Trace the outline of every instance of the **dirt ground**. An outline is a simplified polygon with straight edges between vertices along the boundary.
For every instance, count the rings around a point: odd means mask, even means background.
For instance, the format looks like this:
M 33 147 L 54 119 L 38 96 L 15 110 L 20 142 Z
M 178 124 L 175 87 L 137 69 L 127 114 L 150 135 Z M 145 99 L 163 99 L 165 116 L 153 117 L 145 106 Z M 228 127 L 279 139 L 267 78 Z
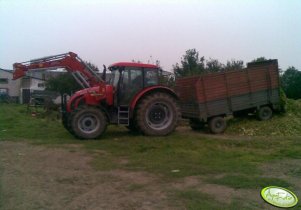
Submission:
M 27 209 L 87 209 L 91 210 L 98 209 L 185 209 L 184 204 L 175 200 L 172 194 L 173 191 L 193 188 L 212 196 L 218 201 L 227 204 L 231 202 L 231 198 L 236 197 L 247 197 L 257 203 L 262 204 L 263 202 L 257 192 L 253 192 L 250 190 L 237 190 L 224 186 L 203 183 L 201 177 L 187 177 L 174 183 L 165 183 L 159 176 L 144 172 L 136 172 L 121 170 L 101 171 L 97 171 L 92 168 L 90 163 L 94 157 L 85 152 L 82 148 L 76 145 L 69 145 L 62 148 L 53 148 L 22 143 L 0 141 L 0 197 L 0 209 L 10 210 Z
M 63 149 L 49 148 L 21 143 L 0 142 L 0 156 L 1 190 L 3 195 L 2 202 L 2 209 L 109 209 L 174 209 L 175 207 L 167 198 L 166 193 L 161 190 L 161 185 L 153 184 L 158 182 L 157 178 L 143 172 L 130 172 L 118 170 L 102 172 L 93 170 L 89 163 L 93 158 L 76 146 L 68 149 Z

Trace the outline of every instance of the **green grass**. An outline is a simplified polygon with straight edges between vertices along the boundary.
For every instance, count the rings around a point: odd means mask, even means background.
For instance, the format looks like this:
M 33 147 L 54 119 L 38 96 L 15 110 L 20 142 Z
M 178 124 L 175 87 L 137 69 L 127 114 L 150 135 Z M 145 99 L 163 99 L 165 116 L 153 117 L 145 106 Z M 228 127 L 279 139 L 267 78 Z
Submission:
M 291 169 L 288 173 L 290 175 L 296 177 L 301 178 L 301 168 L 293 168 L 295 169 Z
M 88 141 L 76 139 L 63 128 L 60 121 L 50 117 L 37 116 L 33 117 L 25 111 L 27 106 L 0 104 L 0 141 L 13 141 L 24 142 L 52 147 L 60 147 L 71 144 L 76 144 L 81 146 L 94 157 L 92 163 L 93 167 L 98 170 L 122 169 L 136 171 L 147 171 L 162 177 L 162 182 L 172 182 L 188 176 L 202 176 L 205 182 L 223 185 L 238 189 L 256 189 L 268 185 L 289 186 L 293 189 L 298 188 L 289 182 L 275 177 L 267 177 L 261 169 L 261 165 L 285 159 L 301 159 L 301 130 L 300 101 L 294 102 L 290 101 L 288 113 L 276 116 L 270 121 L 261 122 L 254 119 L 231 121 L 226 134 L 232 134 L 221 139 L 214 136 L 205 136 L 197 132 L 179 130 L 166 137 L 150 137 L 129 133 L 125 128 L 114 126 L 109 126 L 107 131 L 100 140 L 92 140 Z M 218 202 L 212 197 L 192 189 L 188 191 L 184 189 L 172 196 L 179 200 L 189 209 L 222 209 L 249 209 L 247 207 L 234 201 L 226 206 Z M 252 137 L 233 137 L 233 135 L 249 135 L 239 130 L 243 128 L 253 129 Z M 300 170 L 293 170 L 288 175 L 295 177 L 300 177 Z M 129 186 L 129 191 L 139 190 L 143 186 Z
M 286 181 L 282 179 L 271 177 L 254 176 L 240 175 L 227 175 L 220 178 L 210 178 L 207 180 L 211 183 L 228 186 L 232 188 L 239 189 L 243 188 L 246 189 L 259 189 L 259 190 L 267 186 L 278 186 L 286 188 L 291 186 L 291 184 Z
M 300 158 L 301 150 L 301 137 L 275 137 L 271 138 L 265 137 L 257 137 L 249 140 L 237 139 L 216 139 L 202 136 L 195 132 L 184 132 L 178 131 L 166 137 L 149 137 L 137 134 L 131 134 L 124 128 L 110 125 L 107 131 L 100 140 L 85 141 L 76 139 L 67 132 L 58 120 L 51 120 L 47 118 L 32 117 L 31 115 L 26 113 L 26 107 L 19 105 L 6 105 L 0 104 L 0 140 L 24 141 L 30 143 L 47 145 L 51 146 L 65 144 L 80 144 L 90 152 L 102 150 L 106 153 L 95 153 L 95 159 L 92 165 L 101 170 L 107 170 L 117 168 L 121 168 L 135 170 L 144 170 L 164 175 L 169 178 L 205 174 L 235 173 L 259 175 L 261 173 L 257 165 L 272 160 L 286 158 Z M 119 158 L 128 160 L 127 164 L 120 164 Z M 173 173 L 172 170 L 179 170 L 179 173 Z
M 255 115 L 244 118 L 234 118 L 228 121 L 228 127 L 225 134 L 239 135 L 256 136 L 301 136 L 301 100 L 295 100 L 287 99 L 287 112 L 280 114 L 275 113 L 273 119 L 266 121 L 258 121 Z
M 1 188 L 3 188 L 1 179 L 3 171 L 3 169 L 0 164 L 0 209 L 2 209 L 4 201 L 3 200 L 3 195 L 2 197 L 3 193 L 3 189 Z
M 61 124 L 56 120 L 52 118 L 41 118 L 40 116 L 32 117 L 30 113 L 27 113 L 26 106 L 14 104 L 6 105 L 8 104 L 0 104 L 0 140 L 4 139 L 13 140 L 20 140 L 25 139 L 29 140 L 34 143 L 39 143 L 39 141 L 48 142 L 52 144 L 55 143 L 64 143 L 68 142 L 64 139 L 71 139 L 69 135 L 62 128 Z
M 215 209 L 219 209 L 219 207 L 220 205 L 211 197 L 206 194 L 200 192 L 195 190 L 189 190 L 185 191 L 182 191 L 178 192 L 177 196 L 184 201 L 184 203 L 188 208 L 189 209 L 210 209 L 214 210 Z
M 245 201 L 240 201 L 233 199 L 230 204 L 226 204 L 216 201 L 213 197 L 196 190 L 191 189 L 191 190 L 180 191 L 176 193 L 176 195 L 181 202 L 183 202 L 187 209 L 194 210 L 218 210 L 222 209 L 225 210 L 244 209 L 244 210 L 253 209 L 248 207 L 243 203 Z
M 138 184 L 132 184 L 128 186 L 127 185 L 127 190 L 130 191 L 138 191 L 136 190 L 140 191 L 138 190 L 143 190 L 145 186 L 146 185 Z

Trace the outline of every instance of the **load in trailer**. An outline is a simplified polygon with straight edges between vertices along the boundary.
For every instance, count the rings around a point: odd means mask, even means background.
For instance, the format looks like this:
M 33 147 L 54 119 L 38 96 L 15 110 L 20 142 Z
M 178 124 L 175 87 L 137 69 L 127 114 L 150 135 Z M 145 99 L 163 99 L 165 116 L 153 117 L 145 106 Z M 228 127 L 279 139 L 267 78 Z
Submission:
M 70 133 L 79 138 L 84 139 L 98 139 L 105 131 L 108 124 L 114 124 L 123 125 L 132 130 L 138 130 L 147 135 L 158 136 L 167 135 L 173 131 L 176 127 L 179 119 L 180 113 L 177 103 L 177 96 L 172 90 L 161 83 L 160 79 L 162 75 L 162 71 L 158 66 L 149 64 L 122 62 L 113 64 L 108 68 L 111 72 L 111 78 L 109 82 L 105 81 L 106 68 L 104 68 L 103 79 L 87 66 L 75 53 L 70 52 L 68 53 L 41 58 L 21 63 L 14 63 L 14 80 L 24 76 L 27 71 L 31 71 L 39 69 L 48 69 L 63 68 L 70 72 L 83 89 L 74 93 L 67 102 L 65 97 L 62 105 L 63 115 L 63 125 Z
M 229 115 L 238 115 L 244 113 L 252 113 L 256 112 L 259 119 L 264 120 L 270 119 L 274 111 L 280 109 L 278 60 L 268 60 L 270 61 L 248 63 L 247 68 L 240 70 L 223 72 L 183 78 L 176 79 L 176 92 L 180 100 L 182 117 L 189 119 L 191 128 L 196 130 L 203 128 L 205 124 L 208 124 L 209 128 L 212 133 L 222 133 L 226 127 L 226 122 L 225 117 Z

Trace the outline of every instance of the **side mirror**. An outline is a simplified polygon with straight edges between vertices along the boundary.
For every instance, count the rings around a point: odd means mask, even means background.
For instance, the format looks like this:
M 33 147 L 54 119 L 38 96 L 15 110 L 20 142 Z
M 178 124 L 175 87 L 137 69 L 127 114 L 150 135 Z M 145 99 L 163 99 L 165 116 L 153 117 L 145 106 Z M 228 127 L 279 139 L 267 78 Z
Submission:
M 103 65 L 103 69 L 102 78 L 105 82 L 106 80 L 106 67 L 107 66 Z

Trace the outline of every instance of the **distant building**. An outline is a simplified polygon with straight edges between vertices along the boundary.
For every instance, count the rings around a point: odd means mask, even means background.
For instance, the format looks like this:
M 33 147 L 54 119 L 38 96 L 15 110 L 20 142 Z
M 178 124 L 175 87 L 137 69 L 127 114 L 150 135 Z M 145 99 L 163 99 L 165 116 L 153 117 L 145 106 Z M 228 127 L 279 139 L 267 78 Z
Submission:
M 20 83 L 19 89 L 20 93 L 20 103 L 23 104 L 29 103 L 32 93 L 36 90 L 45 90 L 45 80 L 41 79 L 37 77 L 29 77 L 27 76 L 20 79 L 21 82 Z
M 12 70 L 1 69 L 0 67 L 0 95 L 8 95 L 9 97 L 17 102 L 19 98 L 20 92 L 20 80 L 12 80 L 13 78 L 13 74 Z
M 27 72 L 27 73 L 25 77 L 21 78 L 20 91 L 20 103 L 24 104 L 25 103 L 29 103 L 31 98 L 34 94 L 35 98 L 38 94 L 39 95 L 43 96 L 43 93 L 47 95 L 49 94 L 49 91 L 45 91 L 46 86 L 45 85 L 46 81 L 49 79 L 65 73 L 65 71 L 60 71 L 34 70 L 36 71 Z
M 49 79 L 65 73 L 67 72 L 62 69 L 58 69 L 57 71 L 49 70 L 38 70 L 27 72 L 25 76 L 21 78 L 16 80 L 12 80 L 13 76 L 13 70 L 0 69 L 0 95 L 7 95 L 15 101 L 22 104 L 26 104 L 30 102 L 30 100 L 34 93 L 42 94 L 45 89 L 45 82 Z M 110 81 L 111 75 L 108 71 L 106 81 Z M 101 77 L 103 75 L 100 73 L 97 74 Z M 44 91 L 48 93 L 50 91 Z
M 13 80 L 13 70 L 9 70 L 3 69 L 0 68 L 0 96 L 8 96 L 14 101 L 22 103 L 20 104 L 25 104 L 30 102 L 31 95 L 36 91 L 41 91 L 45 90 L 45 83 L 47 79 L 51 78 L 63 73 L 64 72 L 46 71 L 34 71 L 27 73 L 27 76 L 21 78 L 16 80 Z

